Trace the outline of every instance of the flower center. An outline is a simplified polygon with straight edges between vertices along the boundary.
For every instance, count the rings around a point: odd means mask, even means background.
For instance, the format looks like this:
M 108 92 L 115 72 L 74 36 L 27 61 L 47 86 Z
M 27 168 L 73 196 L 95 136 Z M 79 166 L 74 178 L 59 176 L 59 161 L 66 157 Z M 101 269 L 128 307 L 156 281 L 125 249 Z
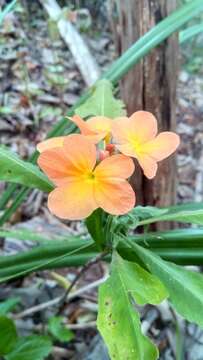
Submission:
M 135 152 L 138 154 L 139 154 L 141 150 L 141 146 L 140 142 L 136 139 L 135 138 L 131 138 L 131 143 L 133 147 Z
M 88 174 L 88 179 L 93 180 L 95 178 L 95 174 L 92 172 Z
M 91 182 L 95 180 L 95 174 L 92 172 L 87 172 L 89 173 L 85 174 L 85 179 L 88 183 Z

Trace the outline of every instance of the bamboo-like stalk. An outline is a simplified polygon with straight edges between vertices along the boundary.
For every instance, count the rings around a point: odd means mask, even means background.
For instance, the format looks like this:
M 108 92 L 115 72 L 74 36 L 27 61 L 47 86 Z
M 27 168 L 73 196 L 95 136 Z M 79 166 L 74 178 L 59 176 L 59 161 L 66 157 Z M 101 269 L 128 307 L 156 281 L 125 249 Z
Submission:
M 102 78 L 106 78 L 114 83 L 117 83 L 137 62 L 151 51 L 155 47 L 176 31 L 185 23 L 193 17 L 203 9 L 203 5 L 202 0 L 193 0 L 174 12 L 148 32 L 131 47 L 117 60 L 113 64 L 107 72 L 103 74 Z M 4 213 L 0 220 L 0 226 L 7 221 L 24 199 L 27 193 L 23 187 L 18 194 L 16 199 L 8 209 Z M 47 136 L 50 137 L 60 135 L 66 132 L 68 134 L 74 131 L 75 128 L 72 124 L 72 127 L 68 126 L 66 119 L 62 119 L 52 130 Z M 0 210 L 4 207 L 12 196 L 13 192 L 18 188 L 11 185 L 12 187 L 9 186 L 7 192 L 5 193 L 0 201 Z M 69 116 L 73 114 L 74 109 L 86 100 L 91 92 L 91 88 L 86 94 L 81 97 L 74 107 L 70 109 Z M 33 156 L 36 157 L 37 153 Z M 65 130 L 68 128 L 67 132 Z
M 203 24 L 201 23 L 194 25 L 190 27 L 185 30 L 181 31 L 179 35 L 179 42 L 181 45 L 185 42 L 189 40 L 193 37 L 200 34 L 201 33 L 203 33 Z
M 162 232 L 151 232 L 146 234 L 131 236 L 128 238 L 135 241 L 139 244 L 146 247 L 155 248 L 189 248 L 187 249 L 194 248 L 203 248 L 203 228 L 198 228 L 194 229 L 187 228 L 185 229 L 173 230 Z
M 90 260 L 94 258 L 98 255 L 98 252 L 93 252 L 82 253 L 78 255 L 72 255 L 68 257 L 61 260 L 51 261 L 55 259 L 54 255 L 50 258 L 47 257 L 46 259 L 38 261 L 30 261 L 22 262 L 17 265 L 11 265 L 0 270 L 0 282 L 8 280 L 7 279 L 8 276 L 14 278 L 26 275 L 29 273 L 37 271 L 54 269 L 75 266 L 77 267 L 86 264 Z M 163 249 L 157 248 L 152 248 L 150 249 L 156 253 L 164 259 L 175 263 L 181 265 L 203 265 L 203 246 L 202 248 L 188 249 L 167 248 Z M 130 261 L 136 261 L 138 260 L 135 255 L 130 248 L 125 245 L 123 246 L 119 246 L 119 253 L 126 259 Z M 106 258 L 107 261 L 110 261 L 110 254 Z
M 49 259 L 47 258 L 43 260 L 37 261 L 23 262 L 17 265 L 9 266 L 6 268 L 0 269 L 0 282 L 1 282 L 6 278 L 12 276 L 12 278 L 23 276 L 33 272 L 44 270 L 56 269 L 58 268 L 73 267 L 71 266 L 78 267 L 84 265 L 90 260 L 94 258 L 99 253 L 90 252 L 89 253 L 77 255 L 72 255 L 69 257 L 65 258 L 61 260 L 60 259 L 52 262 L 53 259 L 54 261 L 54 255 L 53 257 Z
M 58 244 L 42 245 L 31 250 L 14 255 L 0 257 L 0 282 L 4 277 L 14 276 L 14 277 L 38 270 L 55 269 L 63 267 L 76 266 L 84 265 L 88 261 L 98 255 L 98 251 L 92 240 L 84 239 L 76 239 L 75 241 L 65 242 Z M 137 235 L 128 237 L 131 242 L 135 242 L 153 251 L 164 258 L 165 260 L 172 261 L 178 264 L 185 265 L 203 265 L 203 229 L 184 229 L 182 230 L 178 230 L 156 233 L 150 233 L 142 235 Z M 124 238 L 123 241 L 119 243 L 118 250 L 122 256 L 130 261 L 136 261 L 137 259 L 135 255 L 126 243 Z M 105 258 L 110 261 L 110 255 Z M 87 246 L 84 250 L 83 246 Z
M 78 253 L 79 254 L 84 254 L 88 251 L 89 252 L 94 252 L 95 248 L 95 244 L 92 240 L 88 240 L 78 240 L 69 242 L 61 244 L 63 242 L 53 244 L 45 245 L 38 246 L 28 251 L 24 251 L 20 253 L 14 255 L 6 256 L 0 256 L 0 269 L 5 269 L 6 267 L 28 263 L 35 261 L 43 261 L 44 263 L 48 260 L 58 257 L 78 249 Z M 86 245 L 88 249 L 79 250 L 79 249 L 85 245 Z

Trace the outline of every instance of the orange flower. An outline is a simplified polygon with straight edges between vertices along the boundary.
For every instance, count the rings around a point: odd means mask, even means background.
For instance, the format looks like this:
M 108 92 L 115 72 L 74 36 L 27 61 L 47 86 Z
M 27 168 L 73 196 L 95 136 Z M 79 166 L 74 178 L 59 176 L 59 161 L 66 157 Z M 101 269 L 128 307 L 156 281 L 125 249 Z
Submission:
M 40 167 L 57 187 L 49 194 L 48 202 L 48 206 L 51 212 L 63 219 L 76 220 L 85 218 L 91 214 L 94 210 L 100 207 L 110 214 L 117 215 L 125 214 L 134 207 L 135 201 L 135 195 L 133 189 L 126 180 L 134 172 L 134 165 L 132 159 L 120 154 L 110 156 L 102 161 L 97 166 L 96 161 L 97 155 L 96 150 L 96 146 L 83 135 L 76 134 L 65 137 L 62 147 L 53 147 L 51 143 L 49 148 L 42 152 L 39 157 L 38 162 Z
M 99 143 L 100 141 L 104 139 L 109 143 L 112 124 L 112 120 L 106 117 L 102 116 L 98 116 L 87 119 L 89 120 L 84 121 L 80 116 L 76 115 L 69 119 L 74 122 L 80 130 L 82 135 L 84 135 L 95 144 Z
M 124 117 L 115 119 L 112 126 L 112 131 L 113 137 L 117 145 L 116 146 L 119 151 L 125 155 L 133 157 L 137 159 L 144 172 L 145 176 L 150 179 L 156 175 L 157 169 L 157 162 L 158 162 L 166 158 L 176 150 L 180 142 L 179 136 L 172 132 L 162 132 L 157 135 L 157 120 L 151 113 L 143 111 L 137 111 L 130 118 Z
M 58 137 L 50 138 L 41 142 L 37 145 L 37 149 L 40 153 L 51 148 L 62 147 L 63 145 L 63 141 L 64 143 L 65 136 L 62 136 Z
M 111 133 L 112 120 L 108 118 L 101 116 L 93 117 L 85 121 L 80 117 L 80 116 L 76 115 L 71 118 L 68 118 L 72 121 L 77 125 L 80 130 L 82 135 L 83 135 L 96 144 L 98 143 L 105 138 L 105 139 L 107 143 L 110 141 Z M 64 139 L 68 136 L 59 136 L 61 137 L 56 137 L 48 139 L 43 141 L 37 145 L 37 149 L 40 153 L 50 148 L 51 147 L 59 147 L 63 146 Z

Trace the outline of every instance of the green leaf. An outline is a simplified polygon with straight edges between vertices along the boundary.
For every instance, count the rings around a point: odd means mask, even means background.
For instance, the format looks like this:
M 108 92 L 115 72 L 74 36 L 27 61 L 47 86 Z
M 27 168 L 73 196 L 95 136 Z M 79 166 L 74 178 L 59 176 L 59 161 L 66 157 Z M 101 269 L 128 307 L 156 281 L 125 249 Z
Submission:
M 168 209 L 160 209 L 155 207 L 149 206 L 144 206 L 146 207 L 141 206 L 137 206 L 134 208 L 128 213 L 124 215 L 120 216 L 116 219 L 116 217 L 114 220 L 124 231 L 125 234 L 128 229 L 135 229 L 139 224 L 140 226 L 139 221 L 151 218 L 151 217 L 155 217 L 160 216 L 168 212 Z
M 108 347 L 111 359 L 121 360 L 125 359 L 132 360 L 153 360 L 158 358 L 158 351 L 154 344 L 145 336 L 142 334 L 140 324 L 139 316 L 133 304 L 133 298 L 135 301 L 135 294 L 137 295 L 136 281 L 129 280 L 129 277 L 126 282 L 126 273 L 123 273 L 119 266 L 120 262 L 118 255 L 115 254 L 112 265 L 112 271 L 110 276 L 104 284 L 100 286 L 99 293 L 99 310 L 97 322 L 98 328 L 102 335 Z M 144 299 L 139 298 L 143 302 Z
M 9 353 L 14 347 L 17 340 L 17 334 L 15 325 L 13 321 L 5 316 L 0 316 L 0 355 L 4 355 Z
M 203 225 L 203 203 L 193 203 L 189 204 L 186 204 L 174 206 L 168 208 L 162 209 L 154 208 L 155 211 L 153 215 L 149 214 L 148 218 L 147 215 L 144 220 L 139 221 L 138 226 L 143 225 L 149 224 L 162 221 L 173 221 L 186 223 L 190 223 L 194 224 Z M 143 210 L 145 214 L 145 208 L 140 207 L 140 211 L 141 215 Z M 156 215 L 156 211 L 161 211 L 163 212 L 159 214 L 157 213 Z
M 62 324 L 63 320 L 63 317 L 51 317 L 48 324 L 48 329 L 49 331 L 54 337 L 55 338 L 61 342 L 68 342 L 74 338 L 74 333 Z
M 136 206 L 136 207 L 132 209 L 129 213 L 130 214 L 138 217 L 140 221 L 141 220 L 144 220 L 152 217 L 156 217 L 161 216 L 169 211 L 167 210 L 169 209 L 164 209 L 158 208 L 151 206 Z
M 46 358 L 50 353 L 52 349 L 52 344 L 49 338 L 44 336 L 40 336 L 32 335 L 34 336 L 24 337 L 20 338 L 17 342 L 14 349 L 6 356 L 6 360 L 42 360 Z
M 124 109 L 124 103 L 120 100 L 116 99 L 113 94 L 113 88 L 111 82 L 104 79 L 97 82 L 94 88 L 93 88 L 91 96 L 87 99 L 85 103 L 76 108 L 75 113 L 84 118 L 90 116 L 104 116 L 112 118 L 123 116 L 127 113 Z
M 11 298 L 5 301 L 1 302 L 0 303 L 0 315 L 4 315 L 8 313 L 15 308 L 18 303 L 19 305 L 19 303 L 21 299 L 18 297 L 15 297 Z
M 38 167 L 28 162 L 21 160 L 16 154 L 11 152 L 10 150 L 4 147 L 0 147 L 0 180 L 13 182 L 21 184 L 33 188 L 37 188 L 43 191 L 48 192 L 53 189 L 53 185 L 49 181 L 45 175 L 40 171 Z
M 201 274 L 187 270 L 185 268 L 163 260 L 157 255 L 150 251 L 136 244 L 131 244 L 131 246 L 135 251 L 137 255 L 143 263 L 145 263 L 148 270 L 153 274 L 158 277 L 167 289 L 169 293 L 170 299 L 177 312 L 189 321 L 194 322 L 199 325 L 203 327 L 203 277 Z
M 119 274 L 121 280 L 126 286 L 129 290 L 128 291 L 132 296 L 136 302 L 136 303 L 140 305 L 144 305 L 148 303 L 155 305 L 160 303 L 168 297 L 168 292 L 158 278 L 154 276 L 144 269 L 139 265 L 137 263 L 131 262 L 125 260 L 120 256 L 116 253 L 113 258 L 114 263 L 113 264 Z

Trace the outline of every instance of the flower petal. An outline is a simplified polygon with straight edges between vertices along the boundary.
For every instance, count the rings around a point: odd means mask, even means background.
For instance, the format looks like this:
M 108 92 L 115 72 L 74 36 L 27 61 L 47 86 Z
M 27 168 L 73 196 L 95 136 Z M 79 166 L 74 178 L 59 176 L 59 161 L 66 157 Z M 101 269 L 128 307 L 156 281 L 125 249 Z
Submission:
M 81 171 L 92 171 L 96 163 L 96 146 L 84 136 L 79 134 L 72 134 L 74 135 L 70 135 L 65 138 L 63 147 L 66 158 L 78 169 Z
M 126 144 L 116 145 L 116 148 L 123 154 L 127 156 L 131 156 L 132 157 L 137 158 L 137 151 L 136 153 L 134 146 L 129 143 L 124 143 Z
M 101 133 L 103 132 L 107 134 L 108 133 L 111 131 L 112 123 L 113 121 L 109 118 L 102 116 L 97 116 L 89 119 L 87 121 L 88 128 L 96 133 Z
M 57 137 L 51 138 L 39 143 L 38 145 L 37 143 L 37 149 L 40 153 L 46 150 L 58 147 L 62 147 L 65 137 L 63 136 L 59 137 Z
M 86 138 L 94 144 L 98 144 L 99 142 L 105 138 L 106 134 L 107 133 L 103 132 L 95 135 L 87 135 Z
M 72 181 L 72 178 L 76 176 L 80 176 L 80 172 L 75 167 L 66 157 L 63 148 L 61 147 L 43 151 L 40 155 L 37 162 L 39 166 L 43 171 L 55 185 L 59 186 L 60 185 L 66 184 L 68 181 Z
M 131 124 L 131 130 L 136 137 L 137 138 L 138 138 L 141 143 L 148 141 L 152 139 L 156 136 L 158 130 L 157 127 L 157 121 L 153 114 L 149 112 L 145 111 L 138 111 L 131 115 L 129 119 Z
M 94 117 L 91 118 L 86 121 L 83 120 L 80 116 L 76 115 L 71 118 L 70 119 L 77 125 L 80 130 L 82 135 L 84 135 L 91 141 L 95 144 L 99 143 L 102 139 L 104 139 L 111 129 L 111 120 L 108 118 L 102 116 Z
M 139 159 L 137 159 L 140 165 L 143 170 L 145 176 L 149 179 L 151 179 L 155 177 L 158 167 L 157 162 L 152 158 L 148 155 L 142 155 L 137 158 Z
M 94 135 L 95 133 L 94 131 L 90 130 L 87 124 L 87 121 L 84 121 L 80 116 L 76 115 L 73 115 L 75 116 L 68 118 L 73 122 L 74 122 L 76 126 L 80 129 L 82 135 Z
M 49 150 L 43 151 L 40 155 L 38 159 L 38 165 L 56 185 L 63 185 L 73 180 L 73 178 L 82 176 L 89 171 L 92 171 L 96 163 L 96 148 L 94 144 L 87 140 L 84 136 L 75 134 L 65 137 L 63 147 L 59 148 L 54 148 Z
M 124 118 L 118 118 L 114 120 L 112 130 L 113 136 L 118 144 L 122 144 L 135 141 L 141 143 L 148 141 L 152 139 L 156 136 L 157 132 L 157 121 L 155 117 L 150 112 L 142 111 L 137 111 L 128 118 L 122 117 Z
M 48 207 L 51 212 L 55 215 L 62 219 L 77 220 L 83 219 L 89 216 L 98 206 L 94 199 L 93 190 L 93 184 L 82 181 L 74 181 L 69 183 L 65 186 L 57 188 L 50 193 L 48 197 Z
M 100 179 L 105 179 L 113 181 L 117 181 L 117 179 L 126 179 L 130 177 L 133 174 L 135 167 L 132 159 L 126 156 L 119 154 L 115 155 L 113 155 L 105 159 L 101 162 L 97 166 L 94 172 L 94 173 L 96 177 L 100 182 Z
M 130 211 L 134 207 L 135 203 L 135 194 L 130 184 L 125 180 L 115 183 L 116 182 L 100 181 L 95 188 L 94 192 L 95 196 L 95 199 L 99 207 L 100 207 L 107 212 L 113 215 L 121 215 L 126 213 Z
M 129 118 L 125 117 L 119 117 L 114 120 L 112 124 L 112 134 L 114 139 L 117 144 L 122 144 L 128 142 L 131 134 L 130 128 L 131 124 L 130 123 Z
M 180 143 L 180 137 L 176 134 L 172 132 L 162 132 L 153 140 L 142 145 L 142 152 L 147 154 L 151 156 L 154 160 L 159 161 L 160 161 L 166 158 L 172 154 L 176 150 Z

